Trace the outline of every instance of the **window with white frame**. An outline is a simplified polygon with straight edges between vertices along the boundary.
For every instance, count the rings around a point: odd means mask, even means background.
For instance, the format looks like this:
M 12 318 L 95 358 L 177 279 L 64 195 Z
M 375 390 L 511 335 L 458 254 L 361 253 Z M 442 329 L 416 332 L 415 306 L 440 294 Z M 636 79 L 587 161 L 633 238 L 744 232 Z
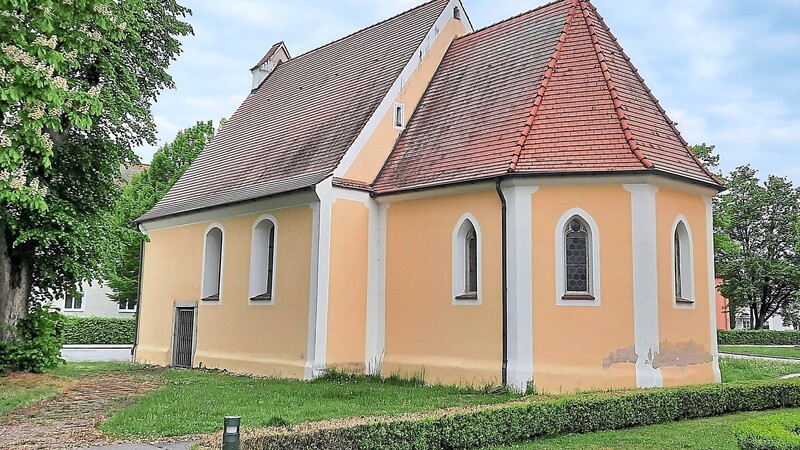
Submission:
M 473 219 L 464 218 L 457 229 L 454 237 L 453 248 L 453 294 L 456 301 L 479 301 L 480 281 L 480 236 Z
M 681 303 L 693 303 L 694 299 L 694 290 L 692 272 L 693 268 L 691 238 L 687 227 L 684 221 L 682 220 L 677 222 L 673 236 L 673 271 L 675 298 L 676 302 Z
M 71 292 L 66 294 L 65 293 L 64 308 L 65 311 L 83 311 L 83 293 L 79 292 Z
M 206 233 L 205 240 L 205 244 L 202 287 L 202 300 L 207 301 L 220 301 L 221 285 L 223 242 L 223 233 L 221 228 L 217 227 L 213 227 Z
M 119 301 L 118 306 L 119 304 L 119 312 L 133 312 L 135 311 L 137 302 L 136 299 L 130 299 L 126 300 L 123 300 Z
M 249 295 L 251 301 L 272 302 L 274 298 L 275 262 L 276 238 L 277 234 L 276 225 L 274 218 L 264 218 L 259 220 L 253 229 L 252 240 L 250 268 L 250 280 Z
M 555 237 L 556 265 L 555 270 L 556 280 L 556 304 L 560 306 L 600 306 L 600 267 L 599 230 L 597 225 L 590 215 L 577 207 L 565 212 L 558 222 L 555 229 Z
M 404 105 L 400 103 L 395 103 L 394 108 L 394 115 L 393 124 L 394 128 L 401 129 L 405 128 L 405 122 Z

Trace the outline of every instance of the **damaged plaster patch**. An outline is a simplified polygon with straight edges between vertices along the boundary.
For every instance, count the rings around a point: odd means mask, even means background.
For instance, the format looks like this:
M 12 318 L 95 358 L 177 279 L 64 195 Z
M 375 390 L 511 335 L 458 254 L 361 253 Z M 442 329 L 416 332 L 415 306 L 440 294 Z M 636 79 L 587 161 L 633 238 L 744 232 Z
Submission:
M 686 367 L 692 365 L 698 365 L 710 363 L 713 361 L 712 355 L 703 348 L 700 344 L 693 341 L 685 342 L 671 343 L 668 341 L 663 341 L 660 345 L 659 351 L 654 353 L 652 364 L 652 368 L 669 367 Z
M 629 346 L 631 347 L 621 348 L 616 350 L 608 355 L 603 361 L 603 370 L 608 370 L 613 364 L 632 363 L 636 363 L 640 357 L 635 352 L 634 346 Z

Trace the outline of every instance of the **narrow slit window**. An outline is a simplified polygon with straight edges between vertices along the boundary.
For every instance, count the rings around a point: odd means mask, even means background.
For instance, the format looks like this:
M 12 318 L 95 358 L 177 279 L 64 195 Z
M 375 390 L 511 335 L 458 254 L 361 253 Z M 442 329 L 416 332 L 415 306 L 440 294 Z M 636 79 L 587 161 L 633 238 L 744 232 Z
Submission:
M 220 300 L 221 277 L 222 265 L 222 256 L 223 234 L 220 228 L 214 227 L 207 232 L 205 242 L 205 255 L 203 275 L 202 300 L 207 301 L 216 301 Z
M 453 296 L 457 302 L 479 302 L 480 284 L 480 235 L 478 227 L 471 219 L 465 218 L 459 224 L 455 231 L 453 245 Z
M 576 296 L 591 296 L 590 287 L 590 238 L 587 226 L 580 219 L 574 218 L 569 221 L 564 235 L 565 245 L 565 289 L 566 293 L 565 297 Z
M 263 219 L 257 223 L 253 230 L 251 256 L 250 279 L 249 296 L 251 301 L 271 302 L 274 298 L 275 260 L 276 238 L 277 235 L 275 222 L 270 219 Z
M 477 235 L 473 226 L 467 233 L 465 241 L 465 288 L 464 290 L 465 294 L 477 294 Z
M 692 254 L 691 241 L 688 229 L 686 225 L 683 221 L 679 221 L 675 229 L 673 238 L 674 270 L 674 281 L 675 299 L 676 303 L 690 304 L 694 302 L 694 289 L 692 275 Z
M 404 104 L 395 104 L 394 115 L 394 127 L 399 129 L 403 129 L 405 125 L 404 108 Z

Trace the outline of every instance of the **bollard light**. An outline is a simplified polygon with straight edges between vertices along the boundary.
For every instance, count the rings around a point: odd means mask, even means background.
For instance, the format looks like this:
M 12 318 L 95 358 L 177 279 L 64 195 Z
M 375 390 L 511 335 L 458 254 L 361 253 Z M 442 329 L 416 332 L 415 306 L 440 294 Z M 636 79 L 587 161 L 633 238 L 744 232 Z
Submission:
M 227 416 L 224 418 L 223 441 L 222 450 L 240 450 L 240 428 L 241 416 Z

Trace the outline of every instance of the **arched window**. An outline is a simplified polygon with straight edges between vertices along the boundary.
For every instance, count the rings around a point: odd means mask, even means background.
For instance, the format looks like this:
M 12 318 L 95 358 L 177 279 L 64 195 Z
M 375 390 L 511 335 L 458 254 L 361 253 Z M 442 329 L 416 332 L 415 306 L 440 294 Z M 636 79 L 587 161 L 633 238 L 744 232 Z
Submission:
M 222 266 L 223 240 L 223 233 L 221 228 L 214 226 L 207 231 L 205 238 L 205 244 L 204 259 L 202 281 L 202 300 L 207 301 L 220 301 Z
M 555 229 L 556 271 L 556 304 L 560 306 L 600 306 L 600 266 L 599 231 L 596 223 L 587 212 L 577 207 L 565 212 L 558 222 Z
M 564 233 L 565 247 L 565 297 L 572 296 L 582 296 L 591 295 L 590 281 L 591 281 L 590 245 L 588 227 L 579 217 L 573 217 L 568 223 Z
M 676 225 L 673 235 L 673 272 L 675 296 L 676 302 L 681 303 L 693 303 L 694 298 L 692 249 L 691 238 L 687 226 L 683 220 L 679 220 Z
M 453 296 L 456 302 L 461 303 L 472 301 L 477 303 L 480 299 L 480 286 L 481 282 L 480 269 L 481 265 L 480 236 L 480 231 L 474 218 L 466 215 L 460 222 L 454 233 L 453 240 Z
M 266 302 L 272 302 L 274 298 L 275 265 L 276 245 L 276 220 L 270 216 L 270 218 L 264 218 L 257 222 L 253 229 L 250 268 L 250 280 L 249 295 L 251 301 Z

